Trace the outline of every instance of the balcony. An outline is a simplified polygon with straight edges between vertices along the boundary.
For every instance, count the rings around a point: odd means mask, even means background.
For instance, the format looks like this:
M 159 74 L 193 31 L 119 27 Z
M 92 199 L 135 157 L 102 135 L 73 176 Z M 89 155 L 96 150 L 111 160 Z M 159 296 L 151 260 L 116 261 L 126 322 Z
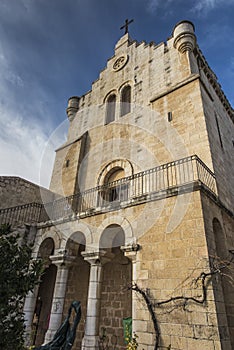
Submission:
M 217 195 L 216 181 L 213 172 L 195 155 L 168 163 L 137 173 L 133 175 L 105 185 L 92 188 L 80 193 L 67 197 L 60 198 L 52 202 L 44 204 L 32 203 L 0 210 L 0 223 L 9 223 L 13 225 L 25 223 L 29 224 L 43 222 L 52 222 L 58 220 L 69 220 L 72 218 L 80 218 L 120 209 L 139 204 L 181 194 L 187 192 L 191 192 L 202 188 L 214 195 Z

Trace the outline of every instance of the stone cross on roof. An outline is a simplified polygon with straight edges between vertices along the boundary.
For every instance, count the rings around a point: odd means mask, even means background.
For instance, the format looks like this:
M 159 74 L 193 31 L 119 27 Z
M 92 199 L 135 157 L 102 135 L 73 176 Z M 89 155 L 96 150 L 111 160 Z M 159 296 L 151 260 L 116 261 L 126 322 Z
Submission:
M 125 21 L 125 25 L 124 25 L 119 28 L 122 29 L 120 30 L 125 29 L 125 34 L 129 33 L 128 32 L 128 28 L 129 24 L 131 24 L 134 20 L 133 19 L 129 21 L 127 18 Z

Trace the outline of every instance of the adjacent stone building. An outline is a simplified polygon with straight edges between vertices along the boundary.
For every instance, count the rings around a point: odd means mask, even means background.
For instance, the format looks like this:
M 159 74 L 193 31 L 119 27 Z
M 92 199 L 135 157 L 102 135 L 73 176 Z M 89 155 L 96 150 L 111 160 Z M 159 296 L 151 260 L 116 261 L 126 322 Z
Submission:
M 140 350 L 167 349 L 178 350 L 193 349 L 216 350 L 230 350 L 234 348 L 234 310 L 232 261 L 234 250 L 234 113 L 217 80 L 198 47 L 193 24 L 187 20 L 176 24 L 171 37 L 165 42 L 158 44 L 133 41 L 127 32 L 115 45 L 114 53 L 88 93 L 80 97 L 71 97 L 68 102 L 67 113 L 70 125 L 66 143 L 56 150 L 56 156 L 50 189 L 55 196 L 52 201 L 45 200 L 36 226 L 34 257 L 43 257 L 47 265 L 41 284 L 25 301 L 26 327 L 36 345 L 49 341 L 61 323 L 71 302 L 75 300 L 81 301 L 82 318 L 78 328 L 74 349 L 114 349 L 121 350 L 125 349 L 123 320 L 132 318 L 132 327 L 137 336 Z

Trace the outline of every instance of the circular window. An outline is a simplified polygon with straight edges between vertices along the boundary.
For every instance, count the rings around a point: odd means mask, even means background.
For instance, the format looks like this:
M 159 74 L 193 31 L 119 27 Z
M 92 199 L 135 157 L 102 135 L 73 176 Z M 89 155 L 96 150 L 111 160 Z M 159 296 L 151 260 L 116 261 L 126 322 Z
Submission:
M 128 60 L 128 55 L 123 55 L 118 58 L 116 60 L 113 65 L 113 69 L 114 71 L 118 71 L 120 70 L 127 64 Z

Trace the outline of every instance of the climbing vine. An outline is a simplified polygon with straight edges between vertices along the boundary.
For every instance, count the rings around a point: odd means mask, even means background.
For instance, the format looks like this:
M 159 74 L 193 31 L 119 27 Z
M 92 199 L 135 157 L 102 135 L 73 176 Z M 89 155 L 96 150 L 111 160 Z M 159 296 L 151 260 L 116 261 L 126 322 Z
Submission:
M 190 303 L 195 303 L 203 305 L 207 302 L 207 294 L 208 286 L 211 280 L 214 275 L 223 275 L 227 276 L 223 271 L 233 262 L 233 258 L 228 261 L 221 261 L 217 257 L 214 259 L 213 257 L 213 267 L 210 272 L 201 272 L 199 276 L 193 280 L 195 286 L 201 285 L 201 295 L 194 297 L 188 297 L 181 295 L 175 296 L 165 300 L 161 301 L 153 301 L 151 297 L 148 289 L 145 290 L 141 288 L 135 283 L 128 286 L 128 289 L 132 290 L 141 295 L 145 302 L 153 323 L 155 334 L 155 339 L 154 350 L 159 350 L 160 333 L 160 329 L 158 320 L 156 314 L 155 309 L 167 304 L 179 302 L 181 304 L 176 304 L 174 308 L 182 307 L 185 312 L 186 310 L 186 306 Z M 216 264 L 214 262 L 216 259 Z M 170 350 L 170 344 L 169 347 Z

